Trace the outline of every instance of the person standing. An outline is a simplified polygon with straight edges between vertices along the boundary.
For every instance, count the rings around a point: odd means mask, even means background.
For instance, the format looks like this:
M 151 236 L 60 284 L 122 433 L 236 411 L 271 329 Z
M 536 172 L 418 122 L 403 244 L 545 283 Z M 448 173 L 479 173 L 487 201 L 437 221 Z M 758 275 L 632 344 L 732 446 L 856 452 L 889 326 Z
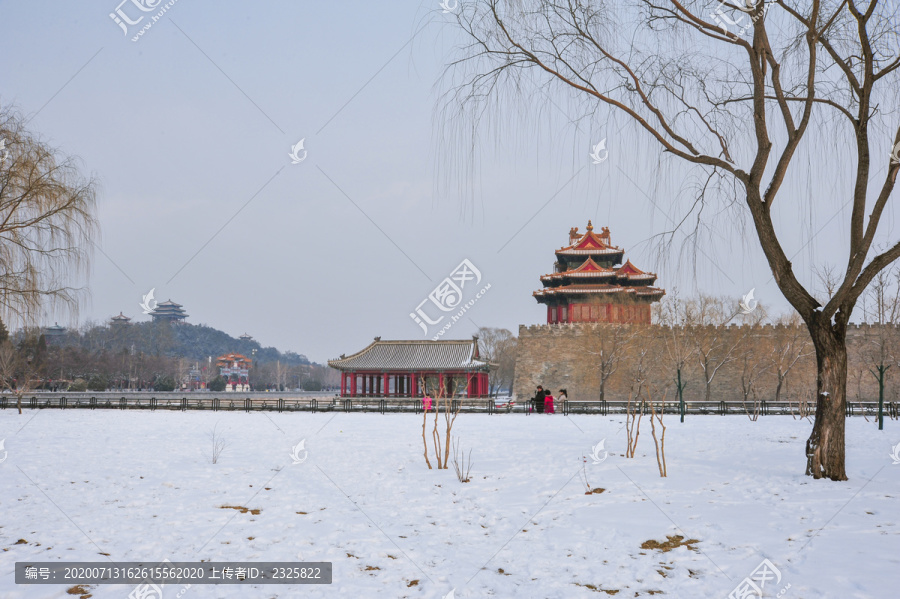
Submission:
M 543 413 L 544 409 L 546 393 L 541 385 L 538 385 L 536 394 L 533 400 L 534 408 L 537 413 Z
M 556 399 L 557 402 L 563 402 L 567 400 L 567 390 L 565 389 L 559 389 L 559 394 Z M 555 408 L 554 408 L 552 413 L 555 413 Z
M 544 413 L 551 414 L 555 413 L 554 404 L 554 398 L 551 393 L 552 392 L 547 392 L 545 396 L 545 408 Z

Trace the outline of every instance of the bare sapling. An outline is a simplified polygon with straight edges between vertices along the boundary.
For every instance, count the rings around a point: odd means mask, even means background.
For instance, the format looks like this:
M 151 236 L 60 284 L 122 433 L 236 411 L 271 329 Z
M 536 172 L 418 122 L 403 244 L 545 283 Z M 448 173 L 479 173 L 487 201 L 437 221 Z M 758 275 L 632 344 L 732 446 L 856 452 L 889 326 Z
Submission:
M 453 448 L 453 457 L 452 461 L 458 480 L 463 484 L 471 481 L 470 475 L 472 466 L 471 452 L 473 451 L 470 449 L 467 455 L 460 448 L 458 438 L 454 441 Z
M 626 426 L 627 442 L 625 458 L 634 458 L 636 447 L 640 432 L 640 424 L 644 410 L 642 398 L 635 399 L 634 393 L 630 393 L 626 408 Z
M 219 458 L 225 449 L 227 444 L 223 436 L 217 431 L 218 422 L 210 432 L 209 436 L 211 443 L 210 458 L 211 464 L 217 464 Z
M 422 429 L 423 451 L 424 458 L 428 469 L 433 469 L 428 454 L 428 444 L 426 434 L 428 411 L 429 406 L 423 401 L 423 414 Z M 424 396 L 428 396 L 427 390 L 425 386 L 424 376 L 419 378 L 419 389 L 425 389 Z
M 641 350 L 632 366 L 631 375 L 631 389 L 626 407 L 626 429 L 627 441 L 625 458 L 630 458 L 634 457 L 640 430 L 640 424 L 644 411 L 643 391 L 646 380 L 646 373 L 647 369 L 645 361 L 647 357 L 647 350 Z
M 432 433 L 432 441 L 437 463 L 437 469 L 449 469 L 451 448 L 451 435 L 452 429 L 459 412 L 459 405 L 453 406 L 452 399 L 455 395 L 457 390 L 457 380 L 451 379 L 439 385 L 436 391 L 433 404 L 434 414 Z M 425 424 L 423 420 L 423 441 L 425 444 L 426 462 L 431 469 L 427 454 L 427 442 L 425 438 Z M 443 438 L 439 427 L 440 417 L 443 412 L 444 425 Z M 424 417 L 427 418 L 427 410 Z
M 663 421 L 667 391 L 663 395 L 662 399 L 657 410 L 654 404 L 653 399 L 648 388 L 648 403 L 650 404 L 651 416 L 651 433 L 654 441 L 658 466 L 661 477 L 666 477 L 667 473 L 665 451 L 665 435 L 666 427 Z M 659 437 L 657 434 L 656 424 L 659 424 L 661 431 Z

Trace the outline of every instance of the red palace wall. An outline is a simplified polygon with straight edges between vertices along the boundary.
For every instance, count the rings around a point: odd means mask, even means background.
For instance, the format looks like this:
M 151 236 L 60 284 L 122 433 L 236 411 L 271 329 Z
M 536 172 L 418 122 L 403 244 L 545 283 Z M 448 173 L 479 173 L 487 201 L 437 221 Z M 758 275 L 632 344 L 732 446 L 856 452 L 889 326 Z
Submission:
M 647 304 L 608 304 L 582 303 L 556 306 L 548 306 L 548 324 L 588 322 L 600 322 L 626 324 L 651 324 L 651 306 Z

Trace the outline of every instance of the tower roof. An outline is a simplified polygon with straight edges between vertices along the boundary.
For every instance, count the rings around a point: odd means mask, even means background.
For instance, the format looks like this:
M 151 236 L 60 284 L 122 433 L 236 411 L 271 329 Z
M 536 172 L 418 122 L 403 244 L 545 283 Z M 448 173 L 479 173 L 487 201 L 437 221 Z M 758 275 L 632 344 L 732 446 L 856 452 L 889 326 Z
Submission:
M 565 304 L 567 299 L 583 302 L 590 297 L 603 297 L 600 303 L 632 303 L 636 301 L 644 304 L 657 301 L 666 293 L 663 289 L 652 287 L 657 278 L 656 274 L 643 271 L 627 260 L 618 267 L 624 257 L 624 249 L 612 245 L 609 229 L 603 226 L 600 233 L 595 232 L 592 222 L 588 220 L 587 231 L 579 233 L 577 227 L 569 230 L 569 245 L 555 251 L 557 258 L 556 272 L 539 277 L 545 288 L 532 293 L 538 302 L 553 305 Z
M 455 370 L 483 370 L 489 368 L 489 363 L 479 358 L 478 343 L 476 338 L 468 340 L 383 340 L 377 338 L 370 345 L 353 355 L 328 361 L 329 366 L 341 371 L 373 370 L 378 371 Z
M 579 236 L 577 228 L 570 230 L 570 244 L 555 251 L 558 256 L 611 256 L 625 253 L 623 249 L 611 244 L 609 229 L 606 227 L 602 227 L 600 235 L 594 232 L 592 223 L 589 219 L 586 232 Z

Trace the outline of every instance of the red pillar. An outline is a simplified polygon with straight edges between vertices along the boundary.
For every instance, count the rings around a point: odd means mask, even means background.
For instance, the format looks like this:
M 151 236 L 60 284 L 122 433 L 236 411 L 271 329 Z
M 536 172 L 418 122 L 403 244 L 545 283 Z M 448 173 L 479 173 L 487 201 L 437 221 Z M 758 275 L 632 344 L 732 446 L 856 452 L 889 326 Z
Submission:
M 446 390 L 444 386 L 444 375 L 443 373 L 439 373 L 438 388 L 438 395 L 446 395 Z
M 419 379 L 414 371 L 409 374 L 409 393 L 410 397 L 416 397 L 419 393 Z
M 340 394 L 342 397 L 346 394 L 345 393 L 346 373 L 342 372 L 341 375 L 341 381 Z
M 357 376 L 355 372 L 351 372 L 350 375 L 350 396 L 356 396 L 357 388 Z
M 389 376 L 386 372 L 383 375 L 383 391 L 382 395 L 385 396 L 389 396 L 390 394 L 389 380 Z

